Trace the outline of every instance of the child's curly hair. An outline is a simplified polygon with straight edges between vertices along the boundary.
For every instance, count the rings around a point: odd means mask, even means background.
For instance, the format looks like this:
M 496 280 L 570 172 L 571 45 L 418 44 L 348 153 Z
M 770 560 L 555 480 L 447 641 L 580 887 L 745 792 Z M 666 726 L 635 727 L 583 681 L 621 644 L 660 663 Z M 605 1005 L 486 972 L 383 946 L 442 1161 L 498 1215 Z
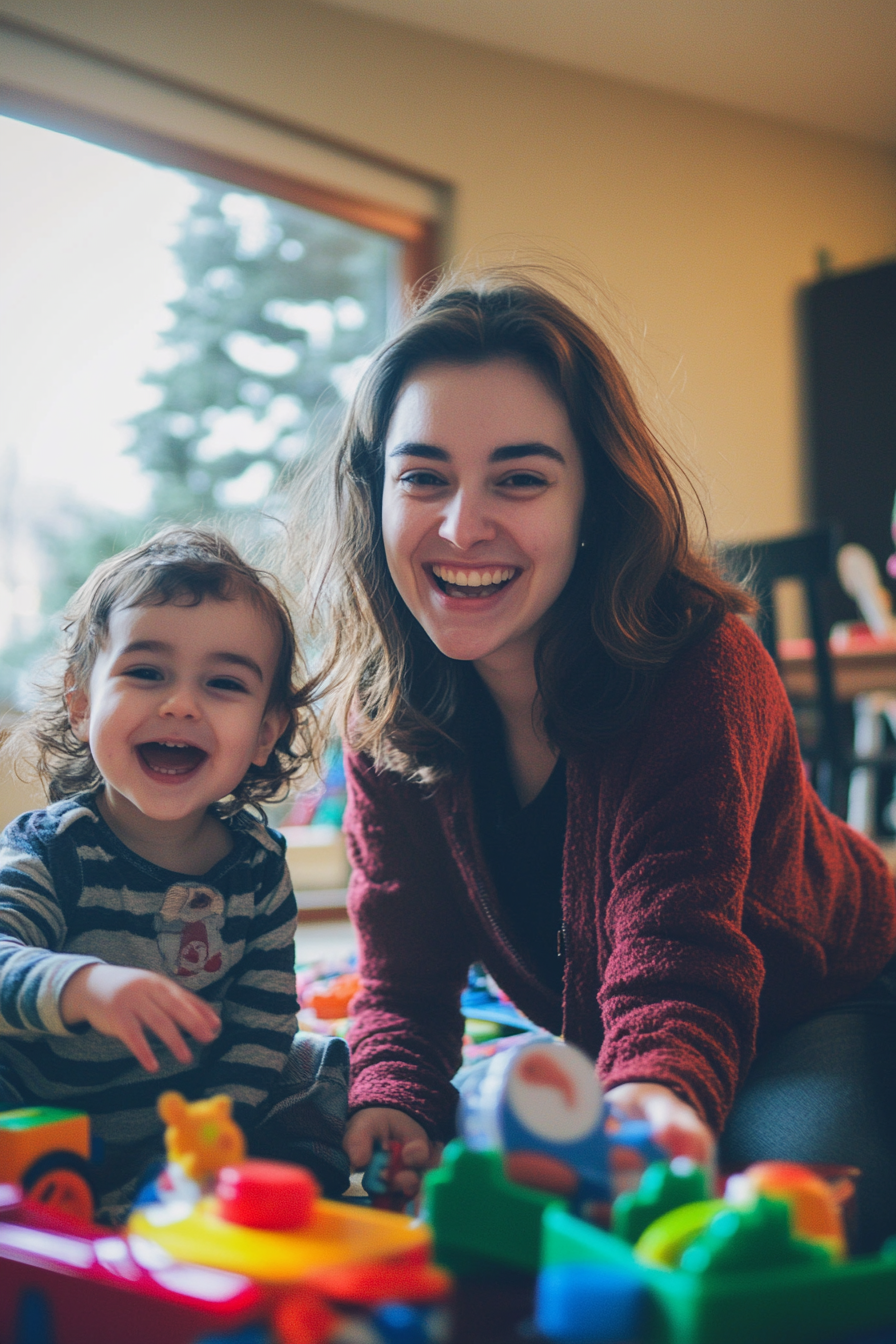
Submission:
M 70 723 L 67 704 L 72 689 L 87 686 L 98 654 L 107 636 L 112 609 L 176 604 L 194 606 L 206 599 L 228 601 L 242 596 L 252 603 L 280 634 L 280 651 L 271 687 L 269 705 L 288 710 L 289 719 L 264 766 L 251 765 L 245 777 L 219 807 L 221 815 L 230 815 L 247 805 L 276 801 L 285 796 L 289 783 L 307 767 L 317 763 L 317 731 L 312 705 L 315 680 L 300 679 L 304 671 L 285 591 L 275 576 L 249 565 L 222 535 L 200 528 L 171 525 L 142 545 L 118 554 L 101 564 L 72 598 L 63 616 L 63 636 L 52 674 L 39 689 L 39 700 L 10 733 L 2 752 L 16 763 L 30 763 L 52 801 L 98 787 L 103 780 L 88 745 L 77 738 Z

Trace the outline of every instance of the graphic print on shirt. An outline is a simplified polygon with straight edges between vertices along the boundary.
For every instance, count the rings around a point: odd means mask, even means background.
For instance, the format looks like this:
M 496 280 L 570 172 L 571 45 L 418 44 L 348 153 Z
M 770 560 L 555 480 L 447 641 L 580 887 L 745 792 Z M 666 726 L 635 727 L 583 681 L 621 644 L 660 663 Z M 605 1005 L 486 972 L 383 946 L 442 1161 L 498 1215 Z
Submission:
M 224 897 L 214 888 L 204 884 L 178 883 L 167 889 L 160 914 L 155 919 L 158 944 L 166 970 L 177 978 L 190 978 L 205 973 L 216 973 L 222 969 L 223 945 L 221 931 L 224 921 Z

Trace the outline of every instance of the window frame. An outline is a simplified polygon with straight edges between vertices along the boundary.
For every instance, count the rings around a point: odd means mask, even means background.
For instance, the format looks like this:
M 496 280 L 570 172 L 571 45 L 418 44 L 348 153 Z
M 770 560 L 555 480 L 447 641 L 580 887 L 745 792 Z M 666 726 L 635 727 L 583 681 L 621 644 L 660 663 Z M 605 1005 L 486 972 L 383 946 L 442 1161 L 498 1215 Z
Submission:
M 387 236 L 401 243 L 402 304 L 406 306 L 411 293 L 435 271 L 441 261 L 441 230 L 437 218 L 352 193 L 192 143 L 189 139 L 178 139 L 140 127 L 121 118 L 101 114 L 43 94 L 37 94 L 0 82 L 0 114 L 99 145 L 164 167 L 186 169 L 241 188 L 277 198 Z

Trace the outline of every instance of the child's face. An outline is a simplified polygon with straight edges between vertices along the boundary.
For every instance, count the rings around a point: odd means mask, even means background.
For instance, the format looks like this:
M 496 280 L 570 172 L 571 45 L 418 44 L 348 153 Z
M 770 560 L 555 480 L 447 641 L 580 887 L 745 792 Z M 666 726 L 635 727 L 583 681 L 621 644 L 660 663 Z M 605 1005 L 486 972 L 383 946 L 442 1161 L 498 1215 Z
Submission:
M 68 708 L 76 736 L 87 742 L 109 793 L 127 800 L 144 815 L 159 821 L 175 821 L 203 813 L 212 803 L 228 795 L 244 777 L 250 764 L 264 765 L 288 720 L 287 710 L 267 706 L 280 648 L 279 633 L 245 597 L 224 601 L 206 599 L 195 606 L 169 605 L 112 609 L 107 639 L 95 663 L 87 691 L 74 690 Z

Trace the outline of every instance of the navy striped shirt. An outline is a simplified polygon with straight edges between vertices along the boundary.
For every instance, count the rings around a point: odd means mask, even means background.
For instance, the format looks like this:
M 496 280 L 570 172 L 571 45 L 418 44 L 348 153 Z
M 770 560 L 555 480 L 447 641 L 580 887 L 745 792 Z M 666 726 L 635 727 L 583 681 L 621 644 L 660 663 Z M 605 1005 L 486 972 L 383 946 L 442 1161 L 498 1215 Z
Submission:
M 225 821 L 234 839 L 231 852 L 201 877 L 170 872 L 131 852 L 99 815 L 94 795 L 82 794 L 17 818 L 0 836 L 0 1092 L 8 1104 L 52 1104 L 88 1111 L 99 1136 L 118 1145 L 136 1142 L 159 1132 L 154 1101 L 169 1086 L 194 1099 L 223 1091 L 233 1096 L 235 1117 L 245 1126 L 250 1123 L 279 1079 L 296 1030 L 294 941 L 297 913 L 281 837 L 243 811 Z M 61 1019 L 58 1000 L 67 981 L 81 966 L 98 961 L 151 970 L 171 977 L 215 1007 L 223 1023 L 219 1036 L 206 1047 L 190 1041 L 194 1063 L 182 1066 L 160 1042 L 152 1041 L 161 1069 L 150 1076 L 118 1039 L 105 1036 L 83 1024 L 69 1029 Z

